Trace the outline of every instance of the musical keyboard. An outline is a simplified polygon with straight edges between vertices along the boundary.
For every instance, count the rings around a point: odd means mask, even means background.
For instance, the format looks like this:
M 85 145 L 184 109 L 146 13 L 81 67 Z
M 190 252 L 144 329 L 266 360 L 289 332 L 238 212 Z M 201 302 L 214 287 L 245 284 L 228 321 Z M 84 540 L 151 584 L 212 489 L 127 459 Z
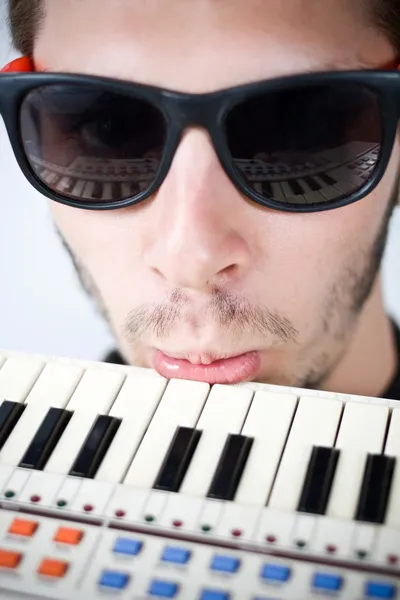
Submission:
M 380 151 L 379 145 L 356 141 L 345 146 L 319 152 L 305 158 L 303 162 L 298 164 L 290 164 L 281 160 L 272 163 L 260 158 L 246 159 L 235 159 L 234 164 L 247 183 L 259 193 L 271 198 L 293 204 L 321 203 L 339 198 L 344 194 L 352 192 L 362 187 L 378 163 Z M 130 197 L 146 189 L 154 180 L 161 162 L 156 158 L 133 159 L 113 159 L 78 156 L 67 166 L 62 166 L 39 156 L 32 151 L 30 158 L 34 169 L 43 181 L 53 190 L 70 196 L 102 201 L 118 200 Z M 349 159 L 342 163 L 345 156 Z
M 400 402 L 262 384 L 216 385 L 184 380 L 167 380 L 148 369 L 0 351 L 0 598 L 76 600 L 167 598 L 190 600 L 302 600 L 328 598 L 352 600 L 400 597 Z

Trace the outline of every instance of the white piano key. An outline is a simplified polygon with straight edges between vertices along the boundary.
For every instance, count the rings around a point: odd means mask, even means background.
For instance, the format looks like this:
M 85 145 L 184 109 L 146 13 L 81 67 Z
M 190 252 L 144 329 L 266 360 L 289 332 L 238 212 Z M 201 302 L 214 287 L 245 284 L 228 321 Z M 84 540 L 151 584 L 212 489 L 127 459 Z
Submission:
M 13 357 L 6 360 L 0 371 L 0 400 L 8 400 L 23 403 L 38 377 L 45 364 L 43 361 L 36 358 L 26 357 Z
M 121 188 L 123 197 L 128 197 L 132 195 L 131 188 L 131 186 L 129 182 L 122 182 L 121 184 Z
M 98 414 L 107 414 L 121 388 L 126 376 L 117 370 L 95 367 L 89 367 L 85 372 L 69 402 L 66 408 L 71 411 L 78 410 L 96 410 Z
M 29 405 L 52 407 L 64 408 L 70 399 L 80 380 L 84 372 L 83 368 L 75 364 L 67 364 L 55 362 L 50 362 L 46 364 L 39 377 L 33 386 L 26 399 L 25 403 Z
M 384 452 L 388 456 L 393 456 L 397 458 L 391 488 L 385 522 L 386 525 L 400 529 L 400 408 L 392 409 L 390 424 Z
M 348 402 L 345 407 L 336 442 L 335 447 L 340 450 L 340 454 L 328 504 L 326 514 L 332 517 L 348 519 L 353 519 L 355 514 L 361 488 L 367 453 L 381 453 L 388 419 L 388 411 L 386 407 L 373 404 Z
M 77 180 L 73 189 L 71 193 L 71 195 L 80 197 L 86 184 L 86 181 L 84 180 Z
M 38 406 L 34 404 L 28 404 L 3 447 L 0 451 L 0 464 L 5 465 L 13 465 L 17 466 L 23 457 L 35 434 L 48 412 L 49 406 L 39 404 Z
M 93 181 L 87 181 L 82 193 L 82 198 L 91 199 L 92 199 L 93 195 L 94 185 L 95 187 L 95 182 Z
M 310 187 L 308 183 L 303 179 L 298 180 L 299 185 L 301 185 L 304 190 L 304 198 L 306 202 L 311 204 L 318 203 L 323 203 L 327 200 L 320 191 L 314 190 Z
M 277 182 L 271 181 L 270 183 L 272 188 L 273 194 L 273 198 L 279 201 L 286 202 L 286 197 L 283 191 L 281 184 Z
M 72 178 L 68 176 L 64 176 L 55 187 L 56 190 L 62 192 L 71 185 L 72 181 Z
M 97 411 L 91 410 L 79 410 L 75 411 L 47 463 L 44 469 L 45 472 L 67 475 L 71 468 L 97 416 Z
M 223 385 L 214 385 L 211 391 L 196 427 L 198 430 L 202 430 L 201 437 L 179 491 L 184 494 L 198 496 L 205 496 L 211 483 L 226 440 L 228 433 L 239 433 L 246 417 L 253 394 L 250 389 L 234 387 Z
M 194 427 L 201 411 L 209 391 L 209 384 L 185 380 L 171 380 L 168 385 L 138 450 L 124 479 L 124 483 L 128 485 L 134 485 L 151 489 L 177 427 L 179 426 Z
M 103 189 L 102 200 L 108 200 L 112 199 L 112 184 L 109 182 L 105 182 L 104 185 Z
M 307 203 L 303 195 L 299 194 L 295 194 L 288 183 L 284 181 L 281 181 L 281 187 L 284 194 L 286 198 L 286 201 L 292 203 L 305 204 Z
M 140 376 L 132 375 L 128 376 L 109 413 L 110 416 L 123 419 L 121 424 L 95 476 L 96 481 L 120 482 L 124 477 L 128 468 L 132 461 L 133 456 L 153 416 L 155 410 L 167 385 L 167 379 L 144 375 Z
M 339 190 L 333 186 L 327 184 L 317 175 L 313 175 L 314 179 L 321 185 L 320 193 L 321 191 L 322 196 L 328 200 L 333 200 L 339 197 L 341 194 L 340 190 Z
M 241 433 L 246 436 L 254 438 L 252 448 L 234 499 L 234 503 L 256 505 L 265 505 L 270 493 L 271 488 L 297 403 L 297 397 L 292 394 L 265 392 L 256 392 Z
M 292 511 L 296 510 L 300 496 L 313 445 L 332 447 L 334 443 L 336 433 L 342 409 L 342 403 L 336 400 L 325 398 L 301 397 L 284 451 L 269 501 L 268 506 L 275 509 Z

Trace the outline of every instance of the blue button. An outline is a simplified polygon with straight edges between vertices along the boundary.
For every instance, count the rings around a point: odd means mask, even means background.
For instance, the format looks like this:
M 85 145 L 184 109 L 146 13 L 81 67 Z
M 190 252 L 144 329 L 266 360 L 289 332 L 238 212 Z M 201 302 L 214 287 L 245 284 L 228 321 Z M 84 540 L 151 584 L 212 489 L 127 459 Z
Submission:
M 133 556 L 138 554 L 141 551 L 143 544 L 140 540 L 134 540 L 127 538 L 120 538 L 116 540 L 113 550 L 114 553 L 124 554 Z
M 123 589 L 127 586 L 129 579 L 129 575 L 125 573 L 110 571 L 103 571 L 103 572 L 99 581 L 99 585 L 110 588 L 117 589 Z
M 365 594 L 366 598 L 377 598 L 392 599 L 396 598 L 396 589 L 395 585 L 387 583 L 374 581 L 370 581 L 366 583 Z
M 272 581 L 285 582 L 289 579 L 291 571 L 289 567 L 273 564 L 264 564 L 261 571 L 261 578 Z
M 215 555 L 212 559 L 210 567 L 213 570 L 225 572 L 230 573 L 235 573 L 238 569 L 240 565 L 240 560 L 234 557 L 221 555 Z
M 200 600 L 230 600 L 230 594 L 226 592 L 216 590 L 208 589 L 204 589 L 200 597 Z
M 156 596 L 168 598 L 173 598 L 177 594 L 178 590 L 178 586 L 176 583 L 159 580 L 152 580 L 148 593 L 153 596 Z
M 312 584 L 314 588 L 318 590 L 333 591 L 339 591 L 343 584 L 343 578 L 338 575 L 329 574 L 325 573 L 315 573 Z
M 169 546 L 164 549 L 161 558 L 162 561 L 174 563 L 179 564 L 186 564 L 189 560 L 191 553 L 189 550 L 182 548 Z

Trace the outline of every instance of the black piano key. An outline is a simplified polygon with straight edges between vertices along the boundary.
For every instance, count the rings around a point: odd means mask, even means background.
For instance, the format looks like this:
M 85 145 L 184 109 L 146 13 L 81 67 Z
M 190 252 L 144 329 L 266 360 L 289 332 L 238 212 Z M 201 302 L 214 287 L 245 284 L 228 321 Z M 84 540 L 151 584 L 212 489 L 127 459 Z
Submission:
M 267 197 L 271 197 L 272 198 L 274 194 L 273 195 L 273 190 L 271 185 L 270 182 L 266 181 L 262 181 L 261 183 L 261 187 L 263 195 Z
M 98 415 L 68 475 L 87 478 L 93 478 L 95 475 L 122 421 L 119 419 L 104 415 Z
M 19 464 L 20 467 L 39 470 L 42 470 L 46 464 L 71 418 L 73 413 L 64 409 L 51 407 L 34 436 L 22 459 Z
M 309 176 L 304 176 L 303 179 L 308 185 L 312 191 L 319 191 L 321 188 L 321 186 L 313 177 Z
M 375 455 L 369 454 L 366 463 L 355 519 L 358 521 L 363 521 L 378 524 L 384 523 L 393 476 L 396 462 L 395 458 L 382 455 Z
M 4 400 L 0 407 L 0 450 L 1 450 L 21 416 L 25 409 L 26 405 L 12 401 Z
M 103 182 L 97 181 L 95 181 L 92 193 L 92 198 L 95 199 L 102 199 L 103 194 L 103 190 L 104 186 Z
M 314 446 L 312 452 L 297 509 L 298 511 L 307 513 L 323 515 L 325 513 L 340 452 L 339 450 L 332 448 Z
M 304 194 L 304 190 L 301 186 L 298 181 L 294 179 L 291 179 L 287 181 L 287 182 L 291 189 L 294 195 L 300 195 Z
M 201 431 L 195 429 L 184 427 L 178 427 L 153 486 L 154 489 L 162 490 L 172 492 L 178 491 L 188 468 L 201 436 Z
M 326 173 L 322 172 L 317 175 L 328 185 L 333 185 L 338 182 L 332 177 Z
M 253 438 L 251 438 L 236 434 L 229 434 L 223 450 L 207 495 L 206 497 L 224 500 L 233 500 L 249 455 L 253 442 Z

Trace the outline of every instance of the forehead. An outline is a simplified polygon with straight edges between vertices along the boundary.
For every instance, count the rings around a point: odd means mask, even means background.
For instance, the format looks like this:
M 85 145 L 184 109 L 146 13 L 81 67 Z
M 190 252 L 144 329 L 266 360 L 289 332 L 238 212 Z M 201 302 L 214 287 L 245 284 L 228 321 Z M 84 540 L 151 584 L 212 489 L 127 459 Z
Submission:
M 376 67 L 393 59 L 393 51 L 388 42 L 378 30 L 371 26 L 364 4 L 367 0 L 233 0 L 64 0 L 45 0 L 46 14 L 35 51 L 35 57 L 40 68 L 105 75 L 190 92 L 204 92 L 265 78 L 312 70 L 344 68 Z

